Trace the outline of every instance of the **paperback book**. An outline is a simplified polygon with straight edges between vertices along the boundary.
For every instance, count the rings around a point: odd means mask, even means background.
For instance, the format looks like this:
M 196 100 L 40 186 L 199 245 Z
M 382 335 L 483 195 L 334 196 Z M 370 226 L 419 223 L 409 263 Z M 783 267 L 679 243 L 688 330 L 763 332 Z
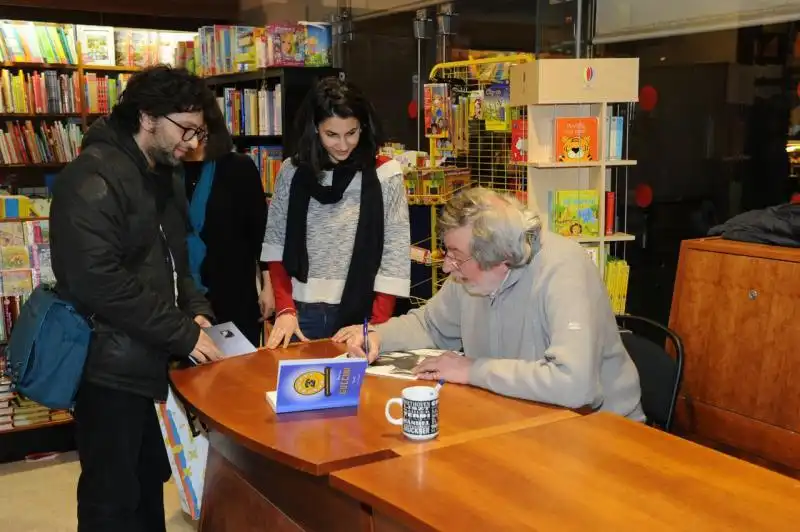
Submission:
M 320 359 L 280 360 L 279 365 L 276 390 L 266 392 L 267 401 L 277 414 L 283 413 L 357 406 L 360 398 L 360 393 L 367 367 L 367 360 L 362 358 L 332 358 Z

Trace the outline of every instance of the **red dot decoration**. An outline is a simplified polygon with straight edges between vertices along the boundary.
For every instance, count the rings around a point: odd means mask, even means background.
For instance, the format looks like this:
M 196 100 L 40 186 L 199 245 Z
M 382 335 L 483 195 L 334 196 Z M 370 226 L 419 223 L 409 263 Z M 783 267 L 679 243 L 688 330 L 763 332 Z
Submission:
M 409 117 L 409 118 L 414 119 L 417 117 L 418 113 L 418 106 L 416 101 L 412 100 L 409 104 L 407 110 Z
M 638 207 L 642 208 L 646 208 L 650 206 L 652 202 L 653 198 L 653 191 L 650 185 L 646 184 L 640 184 L 635 187 L 634 196 L 635 194 L 635 201 Z
M 653 86 L 649 85 L 645 85 L 640 89 L 639 98 L 639 105 L 642 110 L 648 111 L 652 111 L 655 107 L 658 101 L 658 92 Z

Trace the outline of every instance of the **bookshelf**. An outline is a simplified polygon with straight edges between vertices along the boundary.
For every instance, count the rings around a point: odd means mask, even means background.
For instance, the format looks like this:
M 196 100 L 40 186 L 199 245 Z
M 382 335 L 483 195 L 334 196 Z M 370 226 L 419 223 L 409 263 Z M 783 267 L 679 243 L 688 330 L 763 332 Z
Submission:
M 617 315 L 625 312 L 630 267 L 625 258 L 626 243 L 636 240 L 627 230 L 628 170 L 637 163 L 627 155 L 627 134 L 634 103 L 638 101 L 639 58 L 604 58 L 600 59 L 545 59 L 511 66 L 509 105 L 519 111 L 512 123 L 512 163 L 524 168 L 527 180 L 527 198 L 529 206 L 540 214 L 544 228 L 574 239 L 584 247 L 597 265 L 608 291 L 612 309 Z
M 108 114 L 124 88 L 130 76 L 141 69 L 139 65 L 166 62 L 189 66 L 194 33 L 188 32 L 5 20 L 0 22 L 0 127 L 0 178 L 5 185 L 32 186 L 41 184 L 42 170 L 58 170 L 77 156 L 83 135 L 94 119 Z M 80 44 L 91 42 L 93 49 L 88 53 Z
M 12 217 L 0 218 L 0 278 L 3 289 L 0 299 L 2 315 L 0 322 L 0 344 L 5 345 L 22 307 L 33 287 L 39 283 L 54 283 L 50 259 L 49 234 L 49 219 L 45 216 L 33 216 L 37 209 L 43 209 L 45 205 L 32 203 L 21 196 L 3 198 L 4 212 L 17 211 L 22 217 Z M 69 434 L 72 417 L 68 411 L 49 409 L 17 394 L 7 373 L 4 349 L 0 347 L 0 436 L 5 452 L 0 452 L 0 463 L 8 457 L 17 459 L 29 452 L 34 452 L 41 445 L 43 451 L 48 449 L 47 439 L 28 434 L 43 429 L 56 435 L 56 439 L 63 438 L 61 443 L 55 442 L 56 447 L 65 446 L 69 448 Z M 14 441 L 30 443 L 22 447 L 15 445 Z
M 522 160 L 515 163 L 526 168 L 529 206 L 539 212 L 544 226 L 552 229 L 552 211 L 553 193 L 558 190 L 583 190 L 596 192 L 598 200 L 597 211 L 598 235 L 572 236 L 583 245 L 596 246 L 598 267 L 603 275 L 609 258 L 611 244 L 632 241 L 636 238 L 625 231 L 625 187 L 617 183 L 620 173 L 635 165 L 637 161 L 628 159 L 623 137 L 619 139 L 620 152 L 611 152 L 612 137 L 610 127 L 611 117 L 629 115 L 621 108 L 638 100 L 638 80 L 639 64 L 637 58 L 611 59 L 546 59 L 511 66 L 510 106 L 520 108 L 523 119 L 522 136 L 526 149 Z M 557 123 L 560 118 L 588 118 L 597 121 L 596 153 L 588 160 L 573 162 L 559 161 L 561 139 L 557 139 Z M 607 192 L 614 192 L 613 211 L 607 213 Z M 611 216 L 610 231 L 606 231 L 606 215 Z

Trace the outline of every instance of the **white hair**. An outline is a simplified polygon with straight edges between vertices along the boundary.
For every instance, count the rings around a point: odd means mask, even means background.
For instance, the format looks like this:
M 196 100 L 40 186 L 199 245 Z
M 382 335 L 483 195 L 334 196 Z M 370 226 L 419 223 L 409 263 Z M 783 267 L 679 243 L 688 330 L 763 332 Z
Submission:
M 529 263 L 540 247 L 541 223 L 539 216 L 528 209 L 513 196 L 488 189 L 479 187 L 468 189 L 459 193 L 446 203 L 439 218 L 440 229 L 444 232 L 470 225 L 472 232 L 470 248 L 471 255 L 481 269 L 485 270 L 504 262 L 511 268 L 519 268 Z

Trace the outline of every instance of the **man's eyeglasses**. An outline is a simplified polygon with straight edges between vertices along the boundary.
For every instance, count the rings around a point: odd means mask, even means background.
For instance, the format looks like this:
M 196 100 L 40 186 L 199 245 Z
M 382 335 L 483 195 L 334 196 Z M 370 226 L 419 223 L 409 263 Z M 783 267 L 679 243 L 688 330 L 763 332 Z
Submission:
M 470 256 L 465 259 L 459 260 L 452 256 L 449 250 L 445 250 L 445 254 L 444 257 L 443 262 L 448 262 L 455 270 L 460 272 L 462 265 L 468 262 L 474 258 Z
M 167 116 L 163 117 L 172 123 L 179 128 L 183 130 L 182 140 L 185 142 L 190 142 L 193 138 L 197 137 L 198 142 L 203 142 L 207 139 L 208 135 L 207 131 L 203 128 L 188 128 L 176 122 Z

